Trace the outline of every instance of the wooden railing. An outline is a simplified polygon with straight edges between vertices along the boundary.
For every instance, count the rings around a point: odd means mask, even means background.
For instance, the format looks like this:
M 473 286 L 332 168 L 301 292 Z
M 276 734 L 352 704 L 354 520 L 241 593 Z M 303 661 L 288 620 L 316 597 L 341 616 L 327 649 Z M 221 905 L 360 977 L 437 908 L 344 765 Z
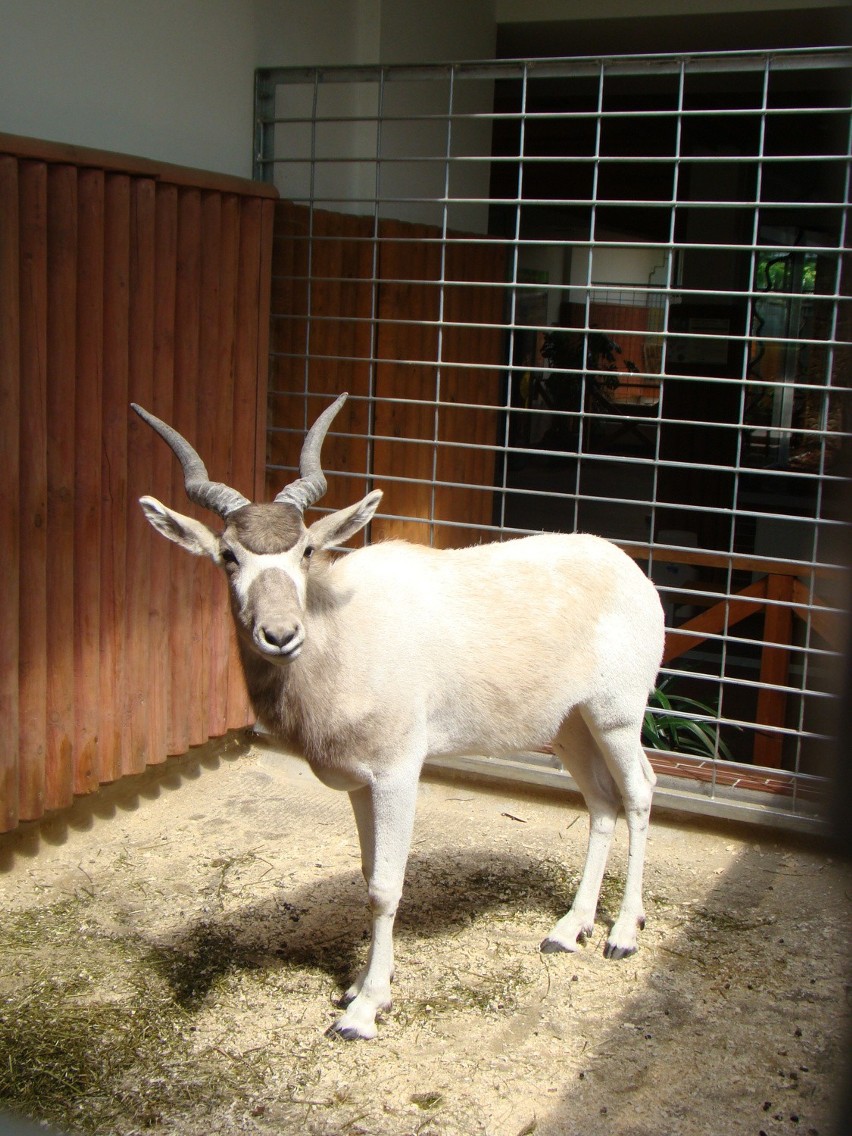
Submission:
M 812 596 L 800 578 L 806 572 L 813 572 L 816 578 L 837 577 L 840 573 L 805 569 L 802 565 L 758 557 L 698 551 L 673 551 L 654 550 L 654 562 L 694 565 L 699 568 L 722 569 L 762 576 L 730 596 L 726 595 L 681 625 L 668 631 L 663 659 L 664 666 L 715 636 L 722 635 L 750 616 L 761 613 L 763 619 L 754 743 L 752 757 L 755 764 L 775 768 L 781 766 L 783 737 L 777 730 L 785 727 L 791 654 L 794 636 L 794 619 L 810 623 L 824 641 L 839 652 L 842 648 L 842 618 L 817 595 Z M 644 560 L 647 555 L 636 549 L 627 550 L 638 559 Z M 686 593 L 681 598 L 688 603 L 691 597 Z
M 135 499 L 150 492 L 191 513 L 172 454 L 127 409 L 132 398 L 167 419 L 196 443 L 215 478 L 230 481 L 249 495 L 263 492 L 269 293 L 274 190 L 263 184 L 117 155 L 0 134 L 0 429 L 3 458 L 0 558 L 4 592 L 0 632 L 0 831 L 70 803 L 73 797 L 252 720 L 234 651 L 230 647 L 226 595 L 211 567 L 183 555 L 150 532 Z

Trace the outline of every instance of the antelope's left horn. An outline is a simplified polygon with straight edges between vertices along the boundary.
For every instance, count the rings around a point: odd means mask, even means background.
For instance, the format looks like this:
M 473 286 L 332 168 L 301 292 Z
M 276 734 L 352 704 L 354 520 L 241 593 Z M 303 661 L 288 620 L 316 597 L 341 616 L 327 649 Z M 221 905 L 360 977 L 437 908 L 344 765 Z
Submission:
M 301 476 L 278 493 L 274 500 L 278 503 L 287 503 L 295 506 L 302 512 L 321 498 L 327 490 L 327 482 L 321 466 L 321 450 L 324 439 L 331 423 L 348 397 L 348 393 L 343 393 L 319 416 L 307 434 L 302 448 L 299 465 Z

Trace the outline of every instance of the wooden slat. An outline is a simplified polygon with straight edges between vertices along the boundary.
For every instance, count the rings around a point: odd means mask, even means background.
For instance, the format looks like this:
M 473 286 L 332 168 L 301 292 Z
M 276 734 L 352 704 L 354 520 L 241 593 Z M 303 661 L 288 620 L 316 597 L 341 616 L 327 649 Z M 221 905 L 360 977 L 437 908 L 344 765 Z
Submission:
M 214 285 L 215 271 L 205 278 L 206 262 L 210 259 L 205 211 L 218 204 L 218 195 L 211 196 L 194 190 L 183 191 L 193 196 L 193 230 L 197 248 L 193 257 L 193 275 L 188 268 L 184 283 L 191 292 L 184 310 L 191 313 L 185 329 L 179 319 L 178 324 L 180 339 L 186 339 L 185 367 L 177 380 L 186 398 L 187 414 L 185 420 L 185 433 L 199 445 L 204 433 L 208 410 L 207 385 L 202 368 L 203 321 L 210 316 L 205 310 L 205 291 Z M 209 673 L 208 660 L 208 620 L 210 612 L 207 601 L 210 586 L 211 566 L 208 562 L 183 556 L 191 570 L 190 605 L 187 612 L 190 628 L 189 677 L 189 702 L 184 711 L 188 721 L 189 745 L 199 745 L 206 739 L 207 698 Z M 188 511 L 207 524 L 216 523 L 208 511 L 192 505 Z
M 232 440 L 232 484 L 248 497 L 255 483 L 257 437 L 256 432 L 258 368 L 267 364 L 258 357 L 257 326 L 257 306 L 259 297 L 261 260 L 259 243 L 262 238 L 264 223 L 260 202 L 244 199 L 241 204 L 239 260 L 239 285 L 237 297 L 235 371 Z M 250 718 L 248 699 L 241 672 L 234 665 L 228 670 L 228 724 L 233 727 L 244 725 Z
M 273 248 L 271 298 L 271 348 L 277 356 L 271 361 L 268 408 L 270 430 L 267 445 L 267 459 L 269 463 L 295 469 L 298 461 L 298 439 L 285 430 L 293 424 L 293 416 L 297 413 L 298 401 L 288 395 L 302 393 L 305 386 L 305 363 L 299 356 L 305 353 L 306 341 L 308 288 L 307 283 L 309 210 L 286 201 L 275 205 L 275 233 Z M 288 475 L 280 470 L 269 470 L 265 496 L 270 499 L 287 483 Z M 298 425 L 303 425 L 304 417 L 302 411 Z
M 268 394 L 270 369 L 269 360 L 272 248 L 275 223 L 275 207 L 273 202 L 266 200 L 260 206 L 259 259 L 259 275 L 253 321 L 256 326 L 256 348 L 254 482 L 252 497 L 257 500 L 264 500 L 266 449 L 268 427 Z
M 231 364 L 227 376 L 223 374 L 222 385 L 233 392 L 231 421 L 222 436 L 225 447 L 230 447 L 229 482 L 253 500 L 264 500 L 266 473 L 267 397 L 269 369 L 269 343 L 272 252 L 275 218 L 273 202 L 241 198 L 234 217 L 239 226 L 233 246 L 235 261 L 229 257 L 224 275 L 228 282 L 227 290 L 223 287 L 234 332 L 232 353 L 222 356 L 220 365 Z M 243 679 L 236 639 L 225 599 L 226 589 L 222 585 L 221 596 L 216 602 L 217 651 L 221 651 L 226 637 L 230 647 L 227 670 L 222 673 L 216 696 L 227 708 L 226 718 L 220 723 L 223 728 L 237 728 L 253 723 L 254 717 Z
M 74 790 L 78 793 L 90 792 L 98 785 L 100 769 L 100 656 L 101 444 L 102 434 L 104 239 L 105 177 L 101 170 L 80 170 L 78 182 L 78 261 L 76 335 L 76 396 L 73 419 L 75 440 L 74 649 L 75 669 L 74 744 Z
M 255 472 L 256 420 L 257 385 L 259 368 L 265 368 L 266 361 L 259 359 L 257 337 L 257 307 L 261 261 L 259 244 L 263 229 L 263 216 L 259 201 L 244 200 L 241 204 L 239 258 L 239 286 L 237 295 L 235 371 L 232 466 L 234 482 L 237 488 L 248 496 L 252 496 Z
M 376 434 L 400 441 L 376 441 L 374 449 L 374 472 L 378 486 L 385 475 L 414 479 L 407 483 L 386 483 L 386 511 L 409 517 L 421 517 L 423 522 L 382 520 L 373 523 L 373 534 L 381 539 L 400 538 L 428 544 L 432 533 L 432 446 L 428 444 L 433 434 L 434 412 L 429 406 L 389 402 L 390 398 L 433 400 L 436 393 L 435 369 L 422 360 L 437 359 L 437 329 L 424 322 L 438 319 L 438 289 L 432 283 L 440 276 L 440 248 L 421 239 L 435 233 L 426 227 L 388 220 L 382 224 L 380 254 L 379 327 L 377 381 Z M 427 444 L 414 444 L 419 439 Z
M 352 233 L 357 239 L 348 243 L 344 249 L 343 268 L 346 284 L 342 292 L 343 309 L 341 315 L 344 332 L 341 347 L 348 360 L 341 385 L 363 401 L 352 402 L 348 430 L 359 440 L 342 439 L 340 445 L 342 452 L 337 468 L 363 474 L 363 482 L 346 479 L 340 504 L 348 503 L 359 493 L 366 492 L 372 485 L 367 439 L 371 429 L 370 406 L 366 400 L 370 393 L 374 292 L 372 280 L 374 269 L 373 219 L 368 217 L 358 218 Z
M 131 740 L 127 710 L 128 677 L 124 646 L 127 562 L 127 422 L 129 395 L 129 308 L 131 179 L 122 175 L 110 174 L 105 181 L 104 240 L 104 321 L 103 352 L 104 380 L 102 394 L 101 572 L 100 677 L 101 703 L 99 736 L 100 782 L 112 781 L 122 774 L 123 753 Z
M 49 168 L 47 209 L 48 263 L 47 349 L 48 353 L 47 406 L 47 527 L 49 554 L 46 565 L 46 591 L 49 610 L 49 665 L 47 675 L 47 728 L 45 762 L 45 808 L 54 809 L 71 804 L 73 793 L 74 685 L 74 476 L 75 436 L 68 423 L 74 418 L 76 374 L 77 231 L 78 227 L 77 171 L 74 166 L 60 165 Z
M 233 397 L 232 418 L 225 436 L 231 440 L 229 483 L 254 500 L 264 500 L 269 356 L 269 319 L 271 284 L 272 248 L 275 216 L 273 203 L 241 199 L 239 205 L 235 291 L 228 290 L 228 307 L 233 303 L 234 347 L 231 371 Z M 220 602 L 215 613 L 219 635 L 216 642 L 217 651 L 222 649 L 225 624 L 230 647 L 227 670 L 221 675 L 222 685 L 216 695 L 226 707 L 225 728 L 239 728 L 254 722 L 254 716 L 243 678 L 236 637 L 225 603 Z
M 19 428 L 21 409 L 20 368 L 20 318 L 19 209 L 18 162 L 0 155 L 0 451 L 4 456 L 4 475 L 0 481 L 0 576 L 3 580 L 4 601 L 0 608 L 0 719 L 4 724 L 4 741 L 0 749 L 0 831 L 8 831 L 17 825 L 19 800 L 19 655 L 20 629 L 19 603 L 20 509 L 20 443 Z
M 46 585 L 47 533 L 47 435 L 46 431 L 47 291 L 47 165 L 36 162 L 23 162 L 20 171 L 20 207 L 21 396 L 20 437 L 21 469 L 20 516 L 20 613 L 22 633 L 19 653 L 21 766 L 20 771 L 20 818 L 30 819 L 43 813 L 45 796 L 47 648 L 47 617 L 48 599 Z
M 272 315 L 271 350 L 282 356 L 272 362 L 270 391 L 302 391 L 304 383 L 304 365 L 302 361 L 291 359 L 291 355 L 305 351 L 307 300 L 307 279 L 309 213 L 307 209 L 288 202 L 280 202 L 275 207 L 275 229 L 272 258 L 271 308 Z
M 201 200 L 201 246 L 200 267 L 198 426 L 194 441 L 215 480 L 227 481 L 230 445 L 229 432 L 219 429 L 216 409 L 206 393 L 214 388 L 219 362 L 222 219 L 222 198 L 220 193 L 205 193 Z M 228 609 L 222 573 L 208 563 L 200 565 L 195 578 L 194 623 L 198 630 L 197 646 L 201 692 L 199 706 L 205 716 L 200 726 L 204 736 L 225 733 L 228 641 L 222 630 Z M 204 517 L 205 523 L 218 531 L 222 526 L 220 520 L 208 512 Z
M 173 425 L 188 439 L 194 440 L 197 436 L 199 320 L 200 316 L 200 193 L 192 189 L 181 189 L 178 202 L 177 265 L 175 313 L 175 356 Z M 196 576 L 199 566 L 194 558 L 182 553 L 172 560 L 170 608 L 171 658 L 171 680 L 169 692 L 169 753 L 182 753 L 198 739 L 201 730 L 198 701 L 201 689 L 201 669 L 197 654 L 197 629 L 192 619 Z M 186 502 L 183 476 L 177 462 L 173 461 L 171 504 L 182 512 L 201 518 L 201 509 Z
M 217 324 L 219 331 L 216 355 L 211 361 L 217 398 L 207 409 L 208 436 L 217 443 L 215 477 L 233 485 L 233 415 L 235 348 L 240 237 L 240 199 L 227 194 L 221 204 Z M 229 670 L 232 666 L 240 670 L 233 643 L 226 584 L 221 572 L 212 570 L 208 574 L 210 581 L 210 609 L 208 730 L 211 736 L 219 736 L 228 729 L 228 704 Z M 247 488 L 239 490 L 250 496 Z
M 345 220 L 338 214 L 323 212 L 314 214 L 314 226 L 311 244 L 311 320 L 308 350 L 310 358 L 309 391 L 338 393 L 340 341 L 341 255 Z
M 505 271 L 505 251 L 497 243 L 474 246 L 449 245 L 447 249 L 446 277 L 453 283 L 446 288 L 444 319 L 450 324 L 444 336 L 441 398 L 444 403 L 460 402 L 467 405 L 458 411 L 444 405 L 440 411 L 439 436 L 441 442 L 462 443 L 462 447 L 442 445 L 438 452 L 437 479 L 462 483 L 460 488 L 437 488 L 436 511 L 438 519 L 457 522 L 466 518 L 479 525 L 491 525 L 493 508 L 494 454 L 488 449 L 474 446 L 491 447 L 497 442 L 498 412 L 492 408 L 499 405 L 502 377 L 496 365 L 501 364 L 501 332 L 488 326 L 502 322 L 504 297 L 503 289 L 484 286 L 488 281 L 503 282 Z M 438 525 L 434 541 L 441 547 L 458 547 L 481 540 L 481 531 Z M 452 367 L 453 362 L 492 364 L 491 368 Z M 480 325 L 472 327 L 462 325 L 468 323 Z M 482 410 L 470 409 L 481 404 Z
M 336 421 L 323 451 L 325 465 L 331 471 L 367 473 L 367 437 L 369 430 L 369 408 L 362 398 L 369 394 L 369 364 L 363 363 L 370 358 L 370 324 L 352 318 L 369 319 L 372 303 L 372 246 L 365 240 L 372 232 L 372 219 L 365 217 L 353 217 L 321 211 L 314 214 L 315 235 L 322 238 L 320 272 L 335 278 L 319 294 L 312 296 L 312 313 L 321 319 L 314 325 L 313 334 L 323 352 L 338 355 L 334 365 L 326 368 L 321 383 L 311 382 L 311 391 L 322 397 L 308 400 L 308 422 L 313 421 L 337 394 L 347 390 L 352 397 Z M 346 476 L 336 477 L 330 472 L 324 505 L 333 508 L 349 505 L 363 487 Z M 302 436 L 294 437 L 294 461 L 301 445 Z M 339 437 L 335 434 L 355 436 Z
M 152 412 L 165 421 L 173 421 L 174 403 L 178 204 L 178 190 L 173 186 L 158 185 L 156 193 L 154 327 Z M 149 733 L 151 738 L 150 763 L 162 762 L 171 751 L 170 714 L 172 678 L 171 667 L 171 580 L 173 563 L 179 571 L 182 552 L 164 540 L 157 540 L 146 524 L 145 528 L 150 543 L 149 642 L 151 655 L 149 665 Z M 169 448 L 159 439 L 153 439 L 151 481 L 145 492 L 173 506 L 174 458 Z
M 150 724 L 150 671 L 152 667 L 149 614 L 153 547 L 150 530 L 138 504 L 138 498 L 152 490 L 154 433 L 125 406 L 128 425 L 126 610 L 124 651 L 127 662 L 127 712 L 129 716 L 129 743 L 122 752 L 121 774 L 144 772 L 152 751 Z M 138 178 L 132 181 L 130 208 L 129 347 L 129 398 L 147 408 L 153 407 L 154 375 L 154 323 L 156 243 L 156 186 L 154 180 Z

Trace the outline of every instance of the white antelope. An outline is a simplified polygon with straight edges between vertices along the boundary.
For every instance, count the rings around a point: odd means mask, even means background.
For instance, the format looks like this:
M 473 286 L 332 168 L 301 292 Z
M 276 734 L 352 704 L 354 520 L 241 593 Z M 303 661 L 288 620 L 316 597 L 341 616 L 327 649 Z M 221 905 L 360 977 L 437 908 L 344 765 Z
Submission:
M 623 802 L 630 835 L 625 895 L 603 952 L 611 959 L 633 954 L 643 922 L 642 878 L 654 776 L 639 740 L 646 702 L 660 663 L 664 636 L 661 604 L 652 583 L 621 549 L 595 536 L 546 534 L 443 552 L 399 541 L 374 544 L 335 559 L 323 553 L 368 525 L 383 494 L 374 490 L 357 503 L 306 525 L 302 515 L 327 489 L 319 458 L 323 439 L 346 394 L 323 412 L 305 437 L 298 478 L 268 504 L 253 504 L 230 487 L 210 481 L 201 458 L 179 433 L 136 405 L 135 409 L 167 442 L 183 465 L 187 496 L 224 519 L 220 534 L 146 496 L 140 500 L 146 517 L 159 532 L 196 555 L 207 556 L 227 574 L 245 678 L 258 720 L 284 743 L 303 754 L 316 776 L 328 786 L 348 791 L 354 812 L 372 915 L 372 938 L 366 965 L 342 999 L 345 1011 L 330 1030 L 348 1039 L 376 1036 L 376 1014 L 391 1006 L 394 922 L 408 860 L 420 771 L 428 755 L 505 754 L 552 744 L 584 795 L 591 819 L 585 868 L 571 908 L 540 944 L 543 952 L 574 951 L 591 932 L 616 817 Z

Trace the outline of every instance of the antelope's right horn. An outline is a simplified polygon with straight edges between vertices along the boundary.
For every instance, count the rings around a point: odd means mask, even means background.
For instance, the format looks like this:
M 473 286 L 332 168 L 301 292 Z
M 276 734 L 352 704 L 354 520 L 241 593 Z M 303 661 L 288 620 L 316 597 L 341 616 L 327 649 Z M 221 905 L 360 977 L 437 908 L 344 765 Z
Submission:
M 204 463 L 192 446 L 173 428 L 137 404 L 131 403 L 132 409 L 164 439 L 179 460 L 183 470 L 187 496 L 196 503 L 216 513 L 224 519 L 237 510 L 249 504 L 249 500 L 227 485 L 210 480 Z

